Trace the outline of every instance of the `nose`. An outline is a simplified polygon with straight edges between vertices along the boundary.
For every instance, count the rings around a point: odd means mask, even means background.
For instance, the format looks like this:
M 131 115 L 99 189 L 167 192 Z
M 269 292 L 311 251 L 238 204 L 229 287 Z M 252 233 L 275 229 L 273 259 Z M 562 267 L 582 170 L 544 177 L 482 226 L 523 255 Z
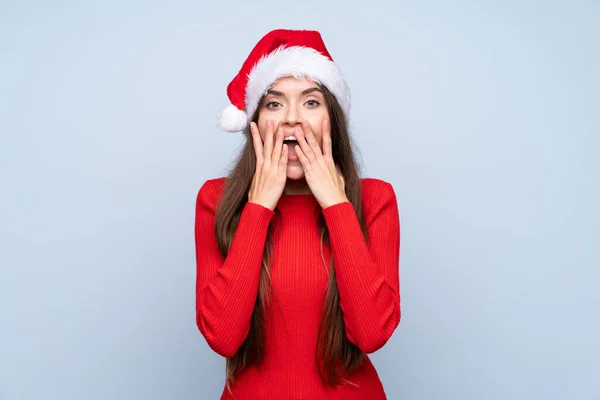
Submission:
M 294 104 L 289 104 L 286 108 L 286 112 L 283 121 L 286 126 L 293 127 L 301 123 L 300 117 L 300 113 L 296 105 Z

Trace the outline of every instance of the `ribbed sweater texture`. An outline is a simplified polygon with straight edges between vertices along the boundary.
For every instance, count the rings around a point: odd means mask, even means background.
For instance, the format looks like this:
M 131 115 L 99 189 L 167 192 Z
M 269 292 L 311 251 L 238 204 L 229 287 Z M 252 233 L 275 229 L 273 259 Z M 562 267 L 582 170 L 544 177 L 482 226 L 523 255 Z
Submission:
M 253 400 L 319 399 L 360 400 L 387 399 L 380 380 L 368 356 L 359 370 L 344 377 L 351 383 L 332 388 L 323 385 L 317 372 L 316 353 L 318 330 L 325 299 L 329 262 L 324 265 L 322 255 L 326 261 L 333 258 L 347 338 L 366 354 L 374 353 L 387 342 L 398 325 L 401 317 L 399 272 L 400 226 L 396 195 L 390 183 L 374 178 L 362 178 L 362 206 L 369 239 L 365 240 L 354 208 L 350 202 L 339 203 L 322 209 L 313 194 L 282 194 L 275 211 L 255 203 L 245 202 L 227 256 L 223 257 L 218 248 L 215 233 L 215 213 L 227 178 L 208 179 L 199 190 L 196 203 L 195 234 L 197 278 L 196 283 L 196 323 L 211 349 L 224 357 L 232 357 L 246 339 L 258 290 L 260 271 L 269 225 L 272 229 L 273 251 L 270 273 L 273 289 L 272 301 L 266 306 L 266 347 L 264 361 L 243 371 L 231 387 L 232 395 L 225 386 L 220 399 Z M 321 212 L 329 232 L 331 246 L 321 245 L 318 218 Z

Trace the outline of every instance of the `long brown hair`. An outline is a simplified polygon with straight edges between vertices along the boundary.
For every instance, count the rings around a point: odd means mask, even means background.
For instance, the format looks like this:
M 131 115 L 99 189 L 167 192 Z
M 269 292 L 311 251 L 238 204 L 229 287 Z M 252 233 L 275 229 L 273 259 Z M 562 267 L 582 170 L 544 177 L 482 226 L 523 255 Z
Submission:
M 364 355 L 358 347 L 347 339 L 332 257 L 328 266 L 324 259 L 322 245 L 330 245 L 328 231 L 321 212 L 317 227 L 321 233 L 321 253 L 324 265 L 329 274 L 324 305 L 320 323 L 317 349 L 315 353 L 319 374 L 324 385 L 335 386 L 342 380 L 348 382 L 340 376 L 339 368 L 346 374 L 357 370 L 362 364 Z M 216 213 L 215 232 L 219 248 L 223 256 L 227 254 L 239 221 L 242 210 L 248 199 L 248 195 L 256 165 L 256 158 L 250 131 L 245 129 L 246 142 L 227 178 Z M 264 357 L 266 335 L 265 328 L 265 309 L 271 302 L 270 262 L 273 249 L 271 224 L 268 230 L 267 237 L 260 275 L 258 292 L 247 337 L 235 354 L 226 361 L 226 378 L 228 388 L 234 382 L 239 373 L 249 366 L 259 364 Z M 359 166 L 356 160 L 346 118 L 335 96 L 326 87 L 321 86 L 327 104 L 331 126 L 332 155 L 344 178 L 346 196 L 355 209 L 364 237 L 368 240 L 361 204 L 361 186 Z M 251 120 L 258 120 L 259 107 Z

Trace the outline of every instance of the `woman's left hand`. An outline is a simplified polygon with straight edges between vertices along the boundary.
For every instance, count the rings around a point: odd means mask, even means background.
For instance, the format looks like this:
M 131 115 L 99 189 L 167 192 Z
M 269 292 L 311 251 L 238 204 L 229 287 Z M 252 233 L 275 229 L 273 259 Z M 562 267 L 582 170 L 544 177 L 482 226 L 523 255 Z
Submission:
M 306 181 L 313 194 L 323 209 L 339 203 L 348 201 L 345 191 L 344 179 L 339 168 L 335 163 L 332 156 L 331 133 L 329 120 L 324 120 L 322 128 L 322 140 L 323 150 L 321 150 L 311 127 L 308 122 L 302 120 L 302 128 L 297 136 L 298 144 L 296 147 L 296 151 L 303 167 Z

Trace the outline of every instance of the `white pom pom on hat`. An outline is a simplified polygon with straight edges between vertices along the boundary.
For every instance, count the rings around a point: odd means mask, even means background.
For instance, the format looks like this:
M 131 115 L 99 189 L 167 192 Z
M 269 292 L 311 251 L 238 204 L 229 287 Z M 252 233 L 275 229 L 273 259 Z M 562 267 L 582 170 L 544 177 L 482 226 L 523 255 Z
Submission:
M 232 104 L 229 104 L 222 109 L 218 117 L 218 126 L 222 129 L 226 131 L 233 132 L 243 131 L 247 126 L 249 122 L 246 113 L 238 108 Z
M 338 100 L 348 120 L 350 111 L 351 99 L 350 91 L 340 71 L 326 48 L 319 31 L 303 30 L 289 30 L 279 29 L 267 33 L 255 46 L 237 74 L 229 84 L 227 88 L 227 93 L 230 103 L 223 108 L 219 114 L 217 124 L 220 129 L 230 132 L 244 131 L 247 127 L 258 106 L 258 102 L 266 92 L 279 78 L 287 76 L 305 77 L 326 86 Z

